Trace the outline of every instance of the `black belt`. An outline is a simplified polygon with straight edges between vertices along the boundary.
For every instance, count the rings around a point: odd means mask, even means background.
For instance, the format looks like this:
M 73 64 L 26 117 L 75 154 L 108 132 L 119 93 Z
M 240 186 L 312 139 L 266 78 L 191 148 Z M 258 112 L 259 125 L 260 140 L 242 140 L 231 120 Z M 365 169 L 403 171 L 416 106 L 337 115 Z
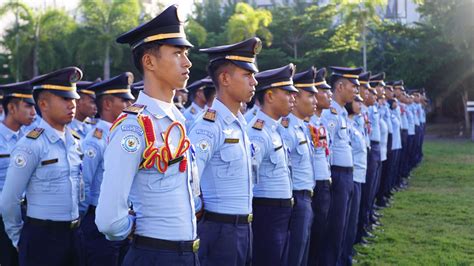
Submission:
M 254 197 L 253 200 L 253 204 L 260 205 L 278 207 L 293 207 L 294 203 L 294 199 L 293 198 L 289 199 L 283 199 L 263 198 L 258 198 Z
M 175 241 L 165 240 L 147 237 L 138 235 L 134 235 L 133 240 L 133 244 L 136 246 L 140 246 L 160 250 L 165 250 L 181 252 L 192 252 L 197 253 L 199 246 L 200 240 L 198 239 L 191 241 Z
M 253 218 L 253 214 L 239 215 L 223 214 L 206 211 L 204 213 L 204 219 L 207 220 L 215 222 L 229 223 L 234 224 L 248 224 L 252 222 Z
M 78 219 L 71 221 L 59 221 L 45 220 L 28 217 L 26 217 L 26 223 L 39 226 L 48 227 L 55 229 L 69 229 L 67 230 L 79 228 L 80 224 L 80 219 Z
M 373 144 L 380 144 L 380 142 L 378 141 L 372 141 L 371 139 L 370 143 Z
M 353 173 L 353 167 L 345 167 L 337 166 L 333 165 L 332 167 L 331 165 L 331 171 L 339 171 L 345 173 Z
M 302 195 L 303 197 L 307 197 L 312 198 L 313 194 L 313 190 L 293 190 L 293 195 Z
M 93 205 L 89 205 L 87 212 L 87 214 L 95 214 L 96 208 L 97 207 Z
M 331 185 L 332 181 L 331 179 L 327 180 L 316 180 L 316 186 L 318 186 L 318 184 L 321 185 Z

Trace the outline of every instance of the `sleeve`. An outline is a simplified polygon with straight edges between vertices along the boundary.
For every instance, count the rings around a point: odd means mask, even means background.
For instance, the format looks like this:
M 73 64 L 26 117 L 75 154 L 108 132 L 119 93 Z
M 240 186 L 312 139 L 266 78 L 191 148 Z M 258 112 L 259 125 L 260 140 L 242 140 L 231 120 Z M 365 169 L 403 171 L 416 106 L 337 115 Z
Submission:
M 21 210 L 21 200 L 30 180 L 31 176 L 39 162 L 38 153 L 29 145 L 23 144 L 25 145 L 18 145 L 12 152 L 9 166 L 7 172 L 5 184 L 3 188 L 2 197 L 0 201 L 0 205 L 2 216 L 5 226 L 5 230 L 7 234 L 12 241 L 13 245 L 17 247 L 21 231 L 23 224 Z
M 216 125 L 205 121 L 197 121 L 194 125 L 190 130 L 189 134 L 189 138 L 191 142 L 195 147 L 196 151 L 195 152 L 199 178 L 201 177 L 206 165 L 211 158 L 218 147 L 217 146 L 219 142 L 219 135 L 218 130 Z
M 103 233 L 110 240 L 123 240 L 129 235 L 133 227 L 135 217 L 129 214 L 129 210 L 128 198 L 134 178 L 138 171 L 144 149 L 146 144 L 142 133 L 133 131 L 124 131 L 121 127 L 117 127 L 111 134 L 108 145 L 104 154 L 104 171 L 98 203 L 95 221 L 99 231 Z M 131 123 L 132 119 L 128 119 L 122 123 Z M 133 125 L 138 126 L 138 122 L 134 121 Z
M 83 163 L 83 175 L 85 191 L 86 200 L 82 201 L 79 207 L 80 212 L 84 213 L 87 209 L 90 195 L 90 189 L 93 182 L 99 166 L 102 161 L 102 157 L 103 153 L 99 145 L 87 137 L 82 145 L 84 154 Z

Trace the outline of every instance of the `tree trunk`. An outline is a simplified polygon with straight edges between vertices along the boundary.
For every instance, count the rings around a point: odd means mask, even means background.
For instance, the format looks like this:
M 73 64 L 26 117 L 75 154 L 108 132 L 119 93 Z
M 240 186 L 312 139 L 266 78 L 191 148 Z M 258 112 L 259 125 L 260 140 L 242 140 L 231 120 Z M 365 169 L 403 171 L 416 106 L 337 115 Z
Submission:
M 364 23 L 362 31 L 362 35 L 363 53 L 363 65 L 364 71 L 367 71 L 367 45 L 366 40 L 367 28 L 365 24 L 366 23 Z
M 470 122 L 469 112 L 467 110 L 468 92 L 465 87 L 463 83 L 462 86 L 462 91 L 459 93 L 461 93 L 464 115 L 464 120 L 465 124 L 464 129 L 465 127 L 465 133 L 468 133 L 470 128 L 472 126 Z
M 38 18 L 37 24 L 36 26 L 34 39 L 33 58 L 33 77 L 35 77 L 39 75 L 38 60 L 39 62 L 39 47 L 40 21 L 42 19 Z
M 294 42 L 293 45 L 294 59 L 297 59 L 298 55 L 298 51 L 297 42 Z
M 110 46 L 108 45 L 106 45 L 105 50 L 104 67 L 103 65 L 104 76 L 104 80 L 109 79 L 110 77 Z

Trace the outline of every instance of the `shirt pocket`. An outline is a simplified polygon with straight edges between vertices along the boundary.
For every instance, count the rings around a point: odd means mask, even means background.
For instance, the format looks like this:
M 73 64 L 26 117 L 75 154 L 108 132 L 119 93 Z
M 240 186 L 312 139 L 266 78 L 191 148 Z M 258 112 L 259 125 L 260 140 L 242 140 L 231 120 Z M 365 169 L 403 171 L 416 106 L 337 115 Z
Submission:
M 275 176 L 280 176 L 285 175 L 289 171 L 286 165 L 286 163 L 284 147 L 283 147 L 278 150 L 273 152 L 270 156 L 270 161 L 273 169 L 271 169 L 271 173 Z
M 340 128 L 338 132 L 337 133 L 337 134 L 339 138 L 339 139 L 343 140 L 347 140 L 348 138 L 348 131 L 347 127 L 345 128 Z
M 33 187 L 33 190 L 40 192 L 59 192 L 69 178 L 69 172 L 67 168 L 62 166 L 62 162 L 58 160 L 58 162 L 53 163 L 45 165 L 41 165 L 36 171 L 36 177 L 38 181 Z M 43 160 L 44 162 L 49 160 Z
M 245 161 L 244 154 L 242 148 L 239 144 L 226 144 L 220 151 L 220 158 L 223 163 L 217 170 L 217 176 L 221 178 L 227 178 L 242 175 L 242 171 L 245 171 L 244 163 Z
M 10 157 L 6 157 L 4 158 L 0 158 L 0 172 L 4 172 L 6 174 L 7 169 L 9 165 Z
M 142 171 L 147 175 L 148 187 L 154 191 L 163 192 L 167 192 L 175 189 L 181 185 L 186 179 L 186 172 L 180 172 L 179 169 L 180 161 L 170 166 L 168 166 L 167 170 L 163 173 L 158 172 L 156 166 L 151 169 Z

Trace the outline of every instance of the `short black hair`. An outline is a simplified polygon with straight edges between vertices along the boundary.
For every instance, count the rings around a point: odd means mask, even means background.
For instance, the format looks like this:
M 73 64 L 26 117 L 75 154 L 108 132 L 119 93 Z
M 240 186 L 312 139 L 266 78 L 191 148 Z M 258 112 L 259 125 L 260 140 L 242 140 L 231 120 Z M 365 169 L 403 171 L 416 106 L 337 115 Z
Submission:
M 346 103 L 345 106 L 346 111 L 347 109 L 348 115 L 351 115 L 355 113 L 353 110 L 352 104 L 354 103 L 352 102 L 348 103 Z
M 8 104 L 10 103 L 14 103 L 16 106 L 20 101 L 21 103 L 21 99 L 16 98 L 12 97 L 5 97 L 3 101 L 2 100 L 3 111 L 4 109 L 5 116 L 7 116 L 9 111 L 8 110 Z
M 219 86 L 219 78 L 218 78 L 224 68 L 231 65 L 234 66 L 236 65 L 231 62 L 231 61 L 224 59 L 220 60 L 218 60 L 211 62 L 208 66 L 208 73 L 212 80 L 216 88 L 217 90 Z
M 331 74 L 330 79 L 329 85 L 331 86 L 331 91 L 333 92 L 335 91 L 335 87 L 334 85 L 340 80 L 344 78 L 336 75 L 332 75 Z
M 103 103 L 106 99 L 111 98 L 106 96 L 111 96 L 113 95 L 109 95 L 105 94 L 106 95 L 100 95 L 97 97 L 95 103 L 96 101 L 97 108 L 99 115 L 102 113 L 103 105 Z
M 263 90 L 256 92 L 254 97 L 256 98 L 256 99 L 260 104 L 262 107 L 265 103 L 265 100 L 264 100 L 266 92 L 270 89 L 266 89 L 264 90 Z
M 204 95 L 206 99 L 206 101 L 208 101 L 210 97 L 214 96 L 216 93 L 216 88 L 212 86 L 206 86 L 203 90 Z
M 155 54 L 155 55 L 159 55 L 159 48 L 163 45 L 161 44 L 156 42 L 152 42 L 150 43 L 146 43 L 135 48 L 132 53 L 133 61 L 135 66 L 141 75 L 143 75 L 144 69 L 143 71 L 142 59 L 144 55 L 144 54 L 149 52 Z

